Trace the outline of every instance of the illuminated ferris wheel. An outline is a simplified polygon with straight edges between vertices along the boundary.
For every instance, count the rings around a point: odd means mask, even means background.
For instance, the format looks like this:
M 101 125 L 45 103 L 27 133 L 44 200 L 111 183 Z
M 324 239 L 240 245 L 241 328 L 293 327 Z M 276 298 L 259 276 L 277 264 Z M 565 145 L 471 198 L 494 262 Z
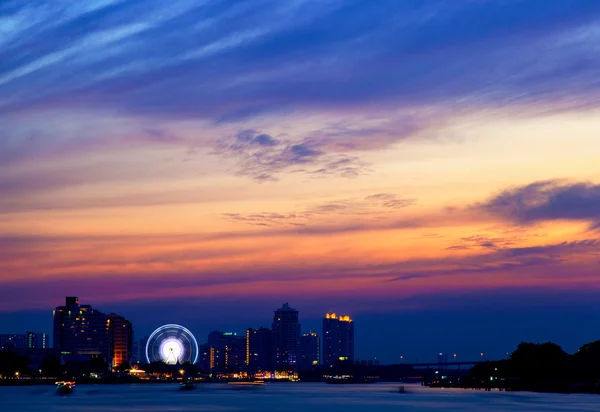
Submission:
M 169 364 L 186 363 L 184 362 L 196 363 L 198 359 L 198 355 L 199 351 L 197 341 L 191 332 L 185 327 L 175 324 L 168 324 L 160 327 L 151 334 L 146 345 L 145 352 L 148 363 L 159 361 Z

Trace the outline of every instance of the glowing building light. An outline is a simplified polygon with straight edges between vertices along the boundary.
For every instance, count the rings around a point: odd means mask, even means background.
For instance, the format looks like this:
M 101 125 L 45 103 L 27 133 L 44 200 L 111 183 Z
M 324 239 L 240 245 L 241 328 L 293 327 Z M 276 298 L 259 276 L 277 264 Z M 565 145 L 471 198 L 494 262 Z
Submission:
M 339 316 L 335 313 L 326 313 L 325 318 L 328 319 L 336 319 L 339 321 L 348 322 L 352 322 L 352 321 L 349 315 Z

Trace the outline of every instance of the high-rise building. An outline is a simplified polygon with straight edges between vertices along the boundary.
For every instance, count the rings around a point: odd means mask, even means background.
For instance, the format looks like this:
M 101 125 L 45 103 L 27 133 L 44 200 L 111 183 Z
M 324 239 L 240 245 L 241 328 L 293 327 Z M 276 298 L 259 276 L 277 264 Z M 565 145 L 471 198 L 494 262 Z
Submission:
M 131 357 L 131 363 L 137 363 L 141 361 L 140 358 L 140 350 L 139 341 L 137 340 L 133 340 L 132 346 Z
M 246 352 L 246 340 L 244 336 L 239 336 L 235 333 L 231 332 L 212 331 L 208 337 L 208 345 L 210 349 L 210 356 L 209 367 L 211 371 L 240 370 L 245 366 Z
M 207 343 L 209 348 L 209 367 L 210 371 L 218 371 L 225 370 L 225 349 L 223 344 L 222 339 L 223 332 L 219 331 L 213 331 L 209 333 Z
M 323 364 L 326 366 L 333 366 L 340 360 L 354 361 L 354 326 L 353 322 L 349 316 L 338 316 L 334 313 L 328 313 L 323 320 Z
M 272 327 L 273 341 L 273 363 L 275 368 L 288 367 L 295 367 L 297 363 L 298 352 L 298 348 L 300 337 L 300 324 L 298 320 L 298 311 L 290 307 L 287 302 L 280 309 L 275 310 Z
M 54 348 L 59 350 L 62 354 L 81 355 L 102 358 L 108 363 L 117 366 L 121 363 L 131 358 L 131 346 L 132 332 L 131 323 L 122 317 L 115 314 L 107 315 L 89 305 L 80 305 L 77 297 L 67 297 L 65 306 L 60 306 L 55 309 L 54 314 L 53 342 Z M 115 362 L 111 359 L 115 357 Z
M 209 370 L 212 372 L 221 371 L 225 371 L 225 350 L 218 347 L 209 346 Z
M 24 334 L 4 334 L 0 335 L 0 349 L 47 349 L 49 341 L 47 333 L 37 333 L 28 331 Z
M 45 349 L 49 347 L 49 341 L 47 333 L 37 333 L 26 331 L 27 347 L 29 349 Z
M 272 350 L 273 346 L 272 335 L 272 330 L 262 327 L 258 329 L 249 328 L 246 332 L 246 365 L 253 371 L 270 371 L 272 368 Z
M 2 334 L 0 337 L 0 349 L 28 349 L 27 342 L 27 334 Z
M 65 306 L 60 306 L 55 309 L 54 314 L 54 348 L 60 350 L 63 354 L 86 355 L 103 358 L 108 361 L 110 357 L 110 322 L 107 316 L 103 313 L 93 308 L 89 305 L 79 305 L 78 297 L 67 297 Z
M 132 357 L 133 337 L 133 331 L 131 322 L 130 322 L 123 317 L 113 313 L 107 315 L 110 323 L 110 355 L 112 359 L 112 366 L 115 367 L 119 366 L 124 363 L 129 363 Z
M 298 362 L 298 367 L 302 370 L 306 370 L 320 364 L 320 339 L 319 335 L 311 331 L 311 332 L 307 334 L 303 334 L 300 339 L 300 356 Z
M 201 370 L 205 373 L 209 372 L 211 368 L 210 359 L 211 349 L 207 342 L 206 344 L 199 345 L 199 366 Z
M 144 364 L 147 363 L 146 352 L 146 347 L 150 336 L 146 336 L 139 340 L 139 352 L 138 357 L 139 355 L 139 361 Z
M 223 338 L 225 345 L 225 366 L 227 370 L 233 370 L 238 371 L 244 368 L 246 364 L 245 360 L 246 356 L 246 341 L 245 336 L 239 336 L 235 333 L 224 333 Z

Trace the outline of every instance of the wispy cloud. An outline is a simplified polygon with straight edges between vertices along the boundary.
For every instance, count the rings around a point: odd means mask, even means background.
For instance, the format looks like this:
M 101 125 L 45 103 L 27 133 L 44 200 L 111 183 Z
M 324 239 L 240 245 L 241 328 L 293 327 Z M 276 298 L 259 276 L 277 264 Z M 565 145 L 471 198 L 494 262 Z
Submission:
M 381 193 L 368 196 L 364 199 L 368 202 L 378 203 L 380 206 L 388 208 L 398 209 L 413 205 L 416 201 L 414 199 L 410 199 L 400 198 L 395 194 L 387 193 Z
M 333 215 L 337 217 L 360 217 L 363 221 L 385 217 L 393 219 L 393 212 L 416 204 L 416 199 L 403 198 L 395 194 L 387 193 L 381 193 L 360 198 L 344 199 L 309 205 L 297 211 L 285 214 L 269 212 L 247 214 L 233 213 L 223 213 L 222 217 L 229 220 L 247 223 L 251 225 L 268 226 L 290 225 L 297 226 L 305 226 L 313 219 L 317 219 L 322 216 Z
M 509 233 L 508 236 L 492 236 L 484 234 L 479 234 L 460 238 L 458 243 L 447 248 L 447 250 L 474 250 L 478 249 L 489 250 L 497 250 L 506 249 L 522 243 L 533 238 L 536 238 L 540 236 L 527 233 Z
M 221 126 L 240 125 L 269 113 L 297 114 L 297 122 L 314 113 L 335 114 L 342 119 L 304 128 L 304 134 L 286 138 L 260 132 L 243 141 L 243 132 L 233 138 L 225 138 L 220 150 L 235 158 L 237 173 L 261 182 L 277 179 L 284 173 L 299 172 L 317 178 L 332 176 L 355 177 L 371 171 L 361 152 L 384 149 L 444 123 L 446 118 L 467 110 L 493 110 L 513 103 L 534 111 L 598 106 L 598 57 L 600 5 L 590 2 L 567 4 L 537 0 L 526 2 L 491 1 L 484 3 L 432 1 L 420 8 L 409 2 L 385 1 L 379 5 L 369 1 L 343 2 L 247 0 L 237 2 L 174 0 L 166 8 L 160 0 L 99 0 L 59 6 L 51 0 L 31 2 L 8 0 L 0 5 L 3 32 L 0 74 L 0 166 L 21 158 L 51 153 L 59 157 L 83 147 L 90 153 L 106 140 L 122 144 L 169 143 L 186 147 L 207 147 L 204 130 L 196 131 L 198 138 L 183 141 L 173 132 L 143 123 L 195 121 Z M 118 117 L 139 119 L 142 125 L 124 135 L 114 132 Z M 85 117 L 83 130 L 73 130 L 73 117 Z M 104 125 L 92 121 L 94 114 L 108 118 Z
M 221 216 L 226 219 L 238 222 L 242 222 L 248 224 L 258 226 L 292 225 L 293 226 L 305 226 L 304 223 L 297 222 L 306 216 L 299 216 L 295 214 L 264 213 L 245 214 L 235 213 L 225 213 Z
M 267 111 L 313 108 L 351 107 L 359 105 L 426 106 L 441 102 L 498 106 L 508 102 L 535 103 L 550 106 L 562 103 L 595 105 L 598 90 L 596 70 L 598 51 L 600 5 L 593 2 L 499 1 L 451 3 L 436 0 L 416 8 L 412 2 L 316 2 L 240 1 L 233 5 L 226 2 L 175 0 L 166 9 L 161 1 L 93 1 L 88 5 L 56 6 L 53 1 L 25 2 L 14 0 L 2 3 L 5 43 L 1 53 L 0 87 L 4 89 L 0 110 L 7 112 L 36 106 L 76 108 L 80 105 L 115 108 L 132 113 L 147 113 L 164 116 L 238 119 Z
M 580 270 L 587 268 L 589 264 L 593 262 L 595 257 L 600 255 L 600 241 L 596 239 L 585 239 L 580 241 L 564 242 L 555 244 L 521 247 L 490 248 L 492 253 L 484 253 L 472 254 L 459 257 L 448 257 L 441 259 L 433 259 L 428 262 L 424 261 L 417 261 L 409 263 L 402 271 L 407 273 L 393 278 L 392 281 L 405 281 L 415 279 L 424 279 L 442 276 L 473 274 L 484 276 L 502 273 L 520 275 L 520 269 L 532 269 L 544 267 L 547 276 L 556 276 L 562 279 L 568 280 L 564 272 L 571 270 L 568 265 L 574 265 Z M 464 245 L 456 245 L 448 249 L 453 250 L 464 250 L 469 248 Z M 533 271 L 531 275 L 540 276 L 540 271 Z M 576 270 L 573 275 L 579 271 Z
M 364 168 L 365 164 L 358 157 L 327 153 L 320 148 L 320 143 L 304 141 L 299 142 L 277 139 L 267 134 L 257 132 L 253 130 L 244 130 L 237 133 L 235 137 L 228 139 L 220 139 L 214 153 L 221 156 L 234 159 L 237 166 L 237 174 L 250 177 L 258 181 L 269 181 L 276 180 L 279 174 L 304 172 L 310 175 L 337 175 L 345 177 L 356 177 Z

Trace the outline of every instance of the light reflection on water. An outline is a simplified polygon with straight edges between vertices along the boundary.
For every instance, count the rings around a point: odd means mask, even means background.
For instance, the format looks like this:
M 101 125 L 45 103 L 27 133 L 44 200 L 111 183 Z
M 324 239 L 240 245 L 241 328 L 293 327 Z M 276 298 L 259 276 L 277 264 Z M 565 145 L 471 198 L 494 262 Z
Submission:
M 218 384 L 198 385 L 196 391 L 179 391 L 178 385 L 164 384 L 121 385 L 77 385 L 74 392 L 67 396 L 57 396 L 52 386 L 16 387 L 0 387 L 0 412 L 44 412 L 67 411 L 88 412 L 145 411 L 177 412 L 184 411 L 229 411 L 344 412 L 359 411 L 376 412 L 399 411 L 482 411 L 596 411 L 600 409 L 600 395 L 571 395 L 450 390 L 423 388 L 417 385 L 404 385 L 407 393 L 401 394 L 397 392 L 399 384 L 337 385 L 302 383 L 278 383 L 251 390 L 235 391 L 228 385 Z

